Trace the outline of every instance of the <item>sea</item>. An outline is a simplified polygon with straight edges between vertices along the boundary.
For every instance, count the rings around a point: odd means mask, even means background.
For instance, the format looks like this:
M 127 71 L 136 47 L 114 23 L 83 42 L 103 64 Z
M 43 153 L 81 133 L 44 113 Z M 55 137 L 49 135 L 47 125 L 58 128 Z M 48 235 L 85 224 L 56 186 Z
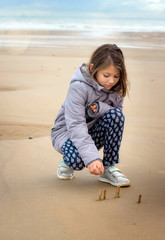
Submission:
M 94 14 L 90 16 L 75 16 L 74 15 L 67 16 L 60 14 L 56 14 L 53 16 L 26 16 L 24 15 L 15 17 L 9 16 L 11 17 L 0 16 L 0 48 L 9 47 L 25 46 L 38 47 L 52 47 L 56 45 L 62 46 L 64 47 L 70 45 L 97 45 L 101 43 L 117 39 L 121 47 L 134 48 L 165 48 L 165 19 L 127 17 L 121 18 L 108 18 L 107 16 Z M 150 42 L 151 33 L 155 40 L 155 41 Z

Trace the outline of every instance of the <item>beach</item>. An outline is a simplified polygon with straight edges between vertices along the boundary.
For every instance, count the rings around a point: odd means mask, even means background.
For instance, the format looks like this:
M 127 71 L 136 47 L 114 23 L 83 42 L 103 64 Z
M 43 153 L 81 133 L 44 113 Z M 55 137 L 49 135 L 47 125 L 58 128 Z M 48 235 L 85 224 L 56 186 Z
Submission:
M 48 47 L 41 44 L 34 44 L 37 40 L 31 35 L 40 35 L 48 39 L 56 34 L 54 32 L 28 33 L 23 34 L 27 42 L 22 45 L 13 46 L 4 40 L 4 45 L 0 49 L 0 140 L 1 159 L 0 164 L 0 240 L 7 240 L 51 240 L 58 239 L 62 240 L 109 239 L 117 240 L 121 239 L 126 240 L 163 240 L 165 235 L 164 225 L 165 219 L 165 188 L 164 184 L 165 178 L 164 146 L 165 140 L 165 96 L 164 91 L 165 33 L 120 33 L 114 37 L 94 38 L 75 37 L 75 32 L 67 33 L 70 37 L 58 38 L 53 46 L 48 40 Z M 115 198 L 116 188 L 110 185 L 98 181 L 98 177 L 89 174 L 87 169 L 74 174 L 74 179 L 70 181 L 59 180 L 56 175 L 57 168 L 62 156 L 54 150 L 51 142 L 50 131 L 56 116 L 66 96 L 72 74 L 81 63 L 87 62 L 92 52 L 98 45 L 108 42 L 117 43 L 123 51 L 128 73 L 128 78 L 131 84 L 129 95 L 125 99 L 123 111 L 126 119 L 124 133 L 120 153 L 120 162 L 118 166 L 131 180 L 131 186 L 120 190 L 120 198 Z M 96 201 L 99 191 L 107 191 L 106 200 Z M 142 195 L 141 204 L 136 203 L 140 194 Z M 65 36 L 65 32 L 56 33 Z M 15 34 L 10 32 L 10 36 Z

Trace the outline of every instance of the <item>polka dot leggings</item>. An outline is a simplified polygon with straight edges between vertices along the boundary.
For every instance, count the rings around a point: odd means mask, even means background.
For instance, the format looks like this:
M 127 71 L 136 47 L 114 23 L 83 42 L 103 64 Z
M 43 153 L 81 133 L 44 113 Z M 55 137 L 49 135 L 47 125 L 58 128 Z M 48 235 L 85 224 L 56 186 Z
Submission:
M 111 166 L 111 165 L 119 163 L 119 150 L 121 143 L 123 133 L 124 125 L 124 121 L 125 119 L 123 114 L 121 110 L 114 108 L 109 110 L 100 118 L 98 120 L 89 131 L 88 131 L 92 138 L 98 150 L 104 147 L 103 156 L 103 164 L 105 168 Z M 66 164 L 71 168 L 75 170 L 82 170 L 85 166 L 76 148 L 70 139 L 68 139 L 64 144 L 62 147 L 63 159 Z

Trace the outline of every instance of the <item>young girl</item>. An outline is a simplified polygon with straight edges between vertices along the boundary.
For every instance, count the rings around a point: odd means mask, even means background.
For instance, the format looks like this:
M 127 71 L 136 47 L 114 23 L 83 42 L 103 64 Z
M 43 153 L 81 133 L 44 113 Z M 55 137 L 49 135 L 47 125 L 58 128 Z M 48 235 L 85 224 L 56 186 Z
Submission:
M 61 179 L 73 179 L 74 170 L 81 170 L 85 167 L 87 167 L 90 173 L 95 175 L 99 175 L 99 180 L 103 182 L 109 183 L 115 186 L 126 186 L 130 185 L 129 179 L 124 176 L 119 169 L 115 167 L 115 164 L 119 163 L 119 150 L 122 138 L 124 126 L 124 116 L 122 111 L 123 105 L 123 98 L 125 97 L 127 90 L 127 75 L 122 51 L 116 45 L 108 44 L 104 44 L 94 51 L 88 64 L 82 64 L 75 72 L 71 80 L 70 85 L 66 99 L 61 108 L 51 132 L 52 144 L 57 151 L 63 154 L 63 158 L 60 162 L 57 172 L 57 176 Z M 103 147 L 104 151 L 103 160 L 100 156 L 99 151 Z

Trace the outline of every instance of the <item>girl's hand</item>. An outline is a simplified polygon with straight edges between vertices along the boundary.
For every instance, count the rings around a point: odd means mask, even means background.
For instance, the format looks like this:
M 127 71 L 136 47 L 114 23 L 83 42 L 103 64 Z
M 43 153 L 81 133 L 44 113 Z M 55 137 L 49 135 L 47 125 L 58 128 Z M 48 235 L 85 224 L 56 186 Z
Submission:
M 104 173 L 104 167 L 101 161 L 97 160 L 93 161 L 88 167 L 88 169 L 90 173 L 95 175 L 99 175 Z
M 97 107 L 94 103 L 94 105 L 91 105 L 90 107 L 93 112 L 96 112 L 97 111 Z

